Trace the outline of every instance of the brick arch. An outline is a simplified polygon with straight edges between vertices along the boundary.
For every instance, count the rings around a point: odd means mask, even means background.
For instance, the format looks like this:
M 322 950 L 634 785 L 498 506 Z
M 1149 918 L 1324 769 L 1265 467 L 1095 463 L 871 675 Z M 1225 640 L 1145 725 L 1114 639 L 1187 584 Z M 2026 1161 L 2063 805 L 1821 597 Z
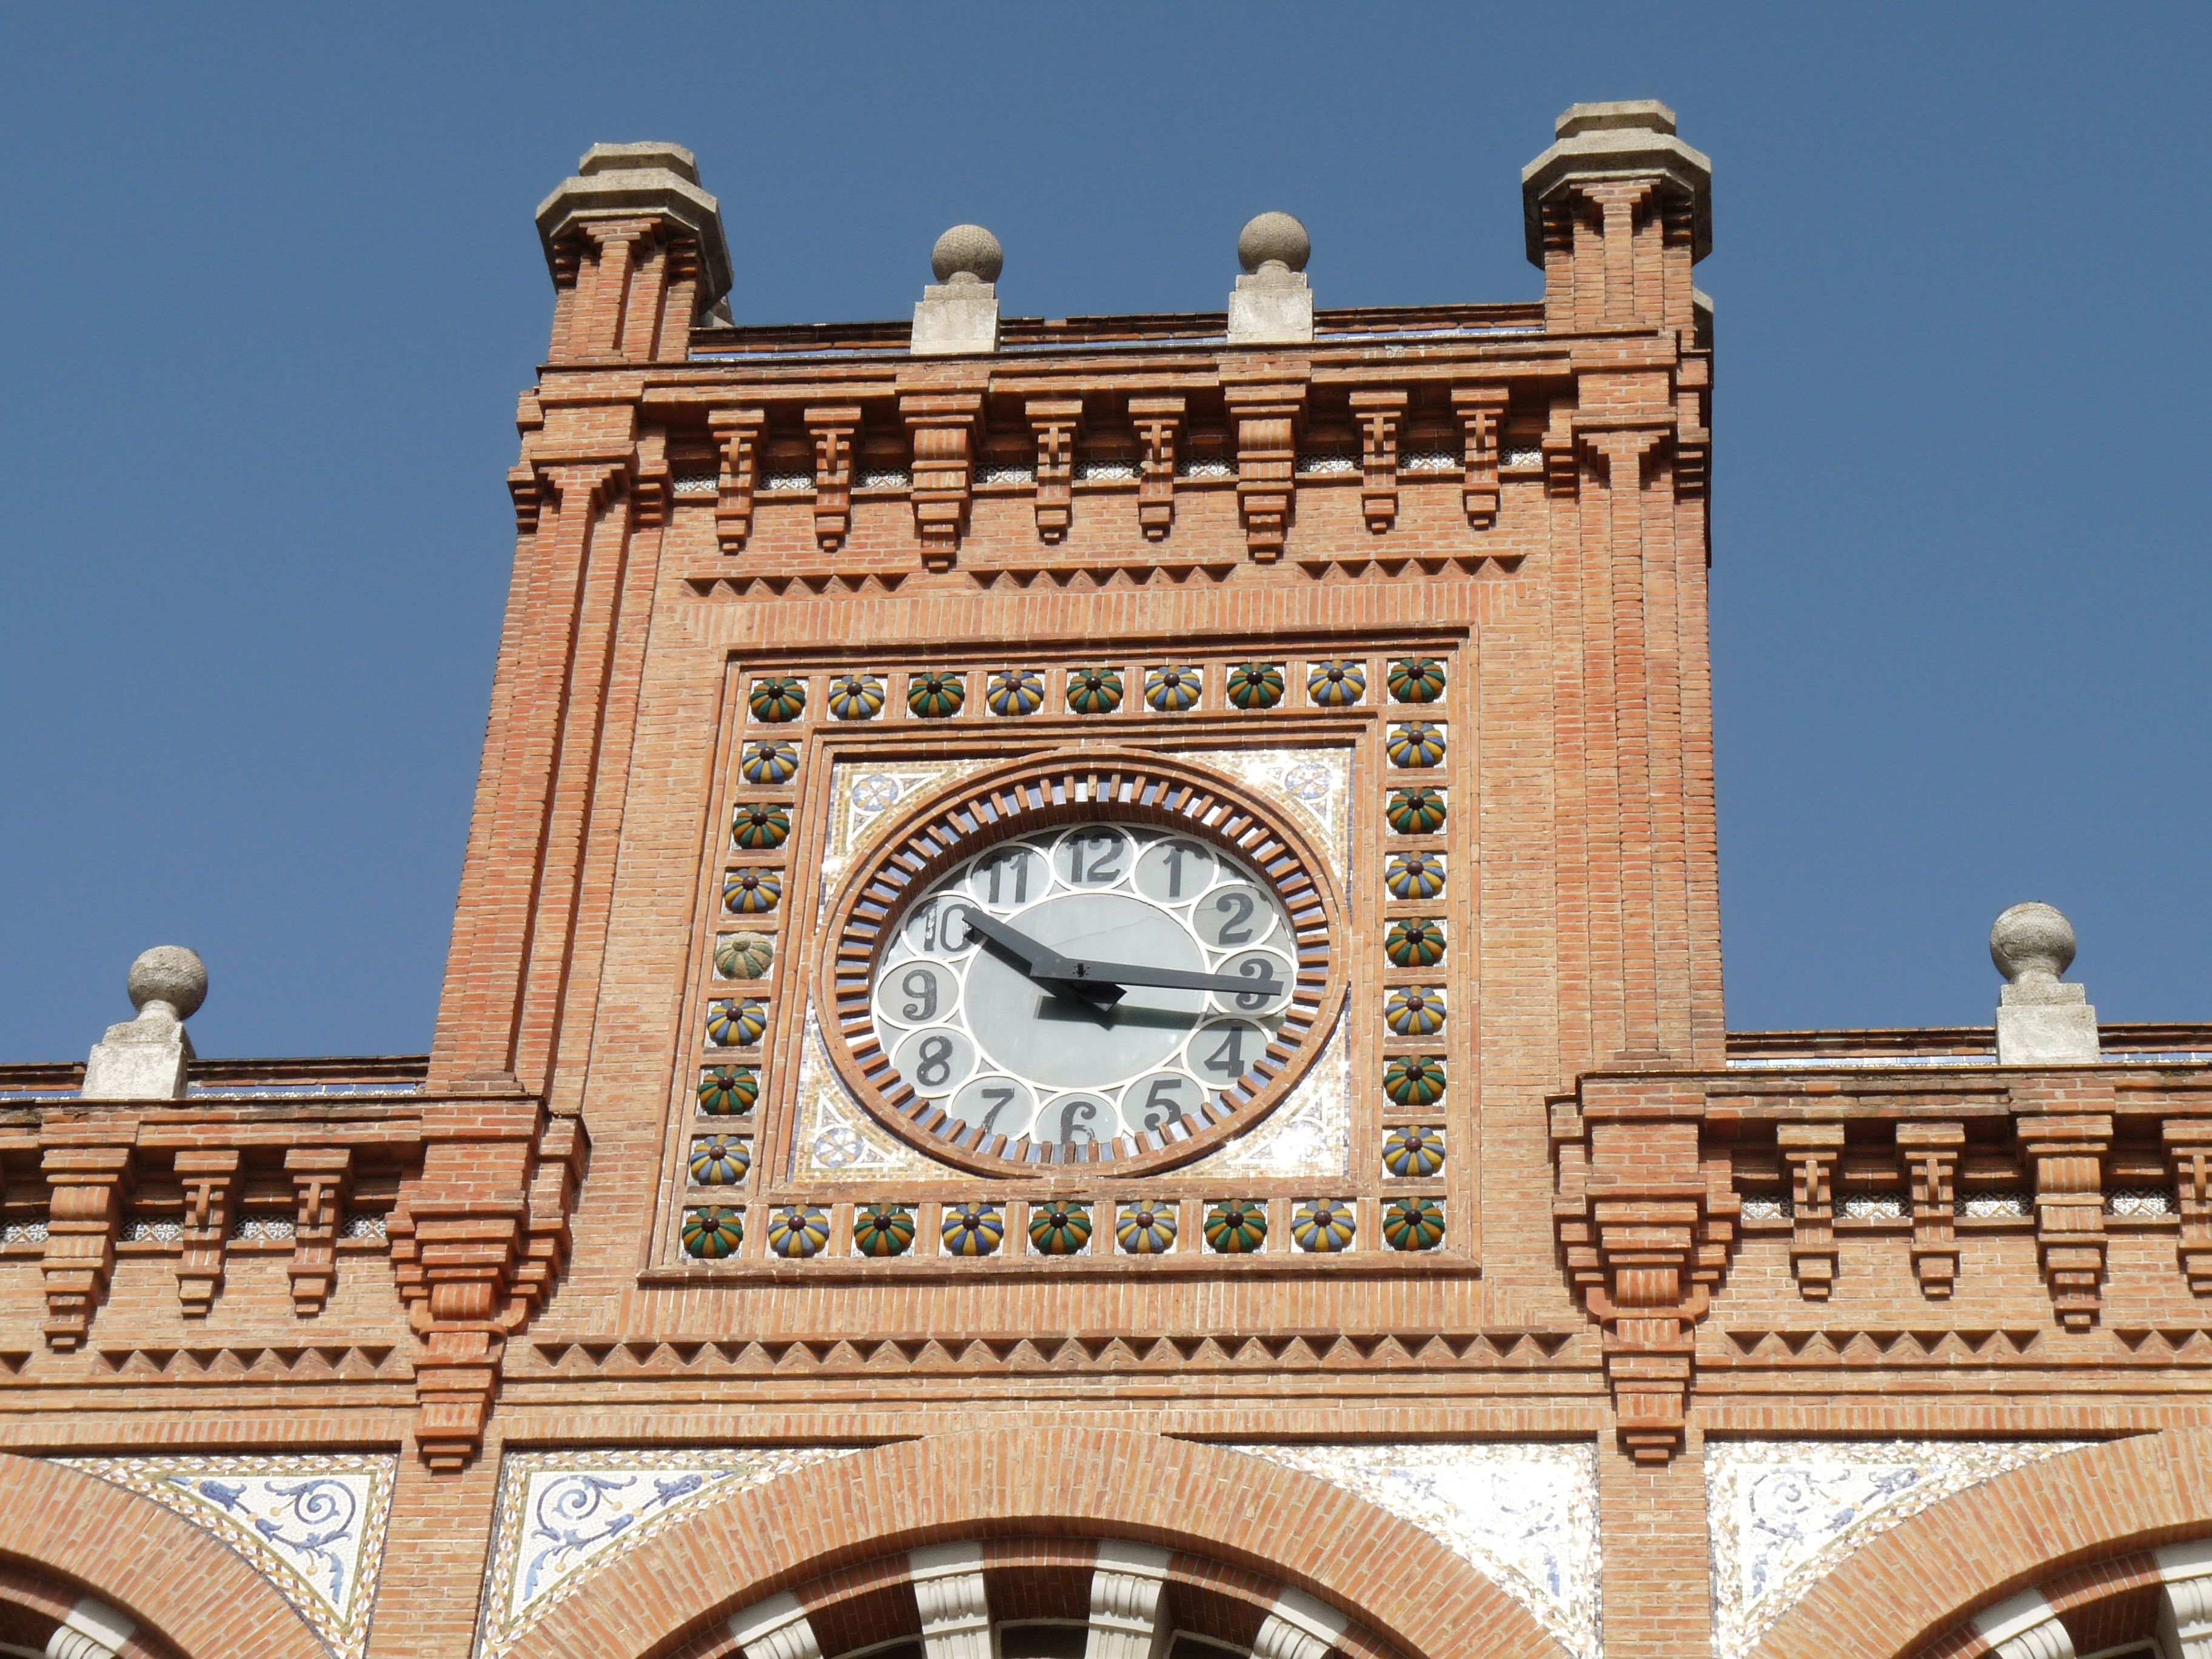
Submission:
M 2123 1568 L 2124 1559 L 2168 1543 L 2212 1534 L 2212 1431 L 2190 1428 L 2114 1441 L 2012 1471 L 1941 1502 L 1859 1549 L 1786 1613 L 1756 1650 L 1752 1659 L 1893 1659 L 1917 1653 L 1984 1609 L 2027 1589 L 2048 1585 L 2094 1562 Z M 1944 1650 L 1983 1646 L 1946 1641 Z
M 124 1653 L 185 1659 L 328 1659 L 327 1650 L 304 1620 L 267 1582 L 222 1542 L 151 1502 L 61 1464 L 0 1453 L 0 1561 L 28 1570 L 9 1578 L 23 1594 L 8 1599 L 44 1611 L 40 1581 L 64 1581 L 128 1615 L 140 1629 Z
M 1318 1597 L 1412 1659 L 1565 1659 L 1564 1650 L 1520 1603 L 1433 1538 L 1351 1493 L 1289 1468 L 1218 1448 L 1130 1431 L 1061 1427 L 969 1431 L 894 1444 L 822 1464 L 700 1506 L 552 1610 L 514 1646 L 508 1659 L 559 1659 L 588 1650 L 611 1659 L 660 1659 L 710 1624 L 776 1593 L 899 1551 L 967 1539 L 1019 1537 L 1120 1538 L 1213 1559 Z M 773 1521 L 761 1512 L 763 1492 L 775 1502 Z

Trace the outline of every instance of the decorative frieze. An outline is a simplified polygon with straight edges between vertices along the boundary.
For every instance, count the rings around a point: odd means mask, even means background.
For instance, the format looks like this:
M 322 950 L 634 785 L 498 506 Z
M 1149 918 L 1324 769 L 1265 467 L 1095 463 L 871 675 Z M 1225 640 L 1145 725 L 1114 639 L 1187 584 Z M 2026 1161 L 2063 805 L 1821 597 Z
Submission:
M 156 1503 L 228 1547 L 292 1605 L 337 1659 L 362 1659 L 376 1601 L 398 1462 L 391 1455 L 321 1454 L 301 1456 L 166 1456 L 67 1458 L 56 1461 Z
M 1712 1627 L 1715 1659 L 1744 1659 L 1785 1612 L 1863 1546 L 1936 1503 L 2003 1474 L 2080 1448 L 2079 1442 L 1844 1441 L 1713 1441 L 1705 1450 L 1709 1529 L 1712 1541 Z

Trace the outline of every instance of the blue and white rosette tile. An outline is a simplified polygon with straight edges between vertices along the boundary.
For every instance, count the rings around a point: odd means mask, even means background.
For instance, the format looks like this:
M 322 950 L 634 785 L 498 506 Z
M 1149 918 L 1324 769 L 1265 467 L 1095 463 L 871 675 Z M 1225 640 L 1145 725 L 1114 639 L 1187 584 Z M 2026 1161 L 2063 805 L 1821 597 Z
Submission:
M 495 1519 L 491 1568 L 479 1621 L 477 1654 L 495 1659 L 598 1570 L 628 1554 L 702 1499 L 760 1485 L 819 1462 L 853 1454 L 856 1447 L 793 1448 L 516 1453 L 503 1459 Z
M 1705 1451 L 1713 1590 L 1713 1645 L 1717 1659 L 1743 1659 L 1789 1608 L 1857 1549 L 1912 1516 L 1954 1494 L 2014 1469 L 2081 1448 L 2081 1442 L 1838 1441 L 1726 1441 L 1708 1440 Z
M 391 1455 L 321 1455 L 294 1456 L 161 1456 L 58 1459 L 58 1462 L 156 1502 L 234 1550 L 299 1611 L 338 1659 L 360 1659 L 366 1650 L 389 1517 L 397 1461 Z
M 1602 1639 L 1595 1453 L 1589 1444 L 1422 1443 L 1317 1445 L 1235 1445 L 1230 1448 L 1310 1474 L 1350 1492 L 1425 1531 L 1476 1568 L 1528 1610 L 1575 1659 L 1599 1659 Z

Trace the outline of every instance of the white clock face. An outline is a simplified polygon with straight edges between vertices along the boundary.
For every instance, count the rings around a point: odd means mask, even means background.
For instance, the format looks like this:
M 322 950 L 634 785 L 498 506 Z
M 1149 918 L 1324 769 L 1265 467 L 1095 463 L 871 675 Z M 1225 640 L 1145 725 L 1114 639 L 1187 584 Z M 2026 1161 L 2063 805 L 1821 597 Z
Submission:
M 1215 845 L 1152 827 L 1101 820 L 1002 842 L 940 877 L 909 908 L 874 970 L 871 1006 L 879 1042 L 901 1081 L 976 1135 L 1074 1147 L 1204 1122 L 1203 1106 L 1243 1083 L 1269 1047 L 1291 1000 L 1297 953 L 1292 924 L 1272 885 Z

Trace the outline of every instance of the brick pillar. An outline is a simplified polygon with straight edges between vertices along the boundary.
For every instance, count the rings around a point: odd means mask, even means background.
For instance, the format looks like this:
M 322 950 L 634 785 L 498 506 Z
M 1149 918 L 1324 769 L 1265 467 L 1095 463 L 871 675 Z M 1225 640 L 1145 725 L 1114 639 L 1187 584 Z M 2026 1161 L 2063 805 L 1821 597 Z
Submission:
M 1687 331 L 1694 327 L 1692 265 L 1711 251 L 1711 167 L 1710 160 L 1676 137 L 1674 112 L 1654 101 L 1575 105 L 1558 118 L 1556 143 L 1522 171 L 1527 257 L 1545 271 L 1547 327 L 1554 333 L 1632 325 Z
M 635 452 L 628 443 L 561 443 L 541 434 L 527 452 L 540 501 L 537 527 L 517 561 L 430 1072 L 431 1092 L 543 1090 L 560 1035 L 581 860 L 604 756 L 627 757 L 629 732 L 605 720 L 618 634 L 642 635 L 646 617 L 624 586 L 631 543 L 627 485 Z

